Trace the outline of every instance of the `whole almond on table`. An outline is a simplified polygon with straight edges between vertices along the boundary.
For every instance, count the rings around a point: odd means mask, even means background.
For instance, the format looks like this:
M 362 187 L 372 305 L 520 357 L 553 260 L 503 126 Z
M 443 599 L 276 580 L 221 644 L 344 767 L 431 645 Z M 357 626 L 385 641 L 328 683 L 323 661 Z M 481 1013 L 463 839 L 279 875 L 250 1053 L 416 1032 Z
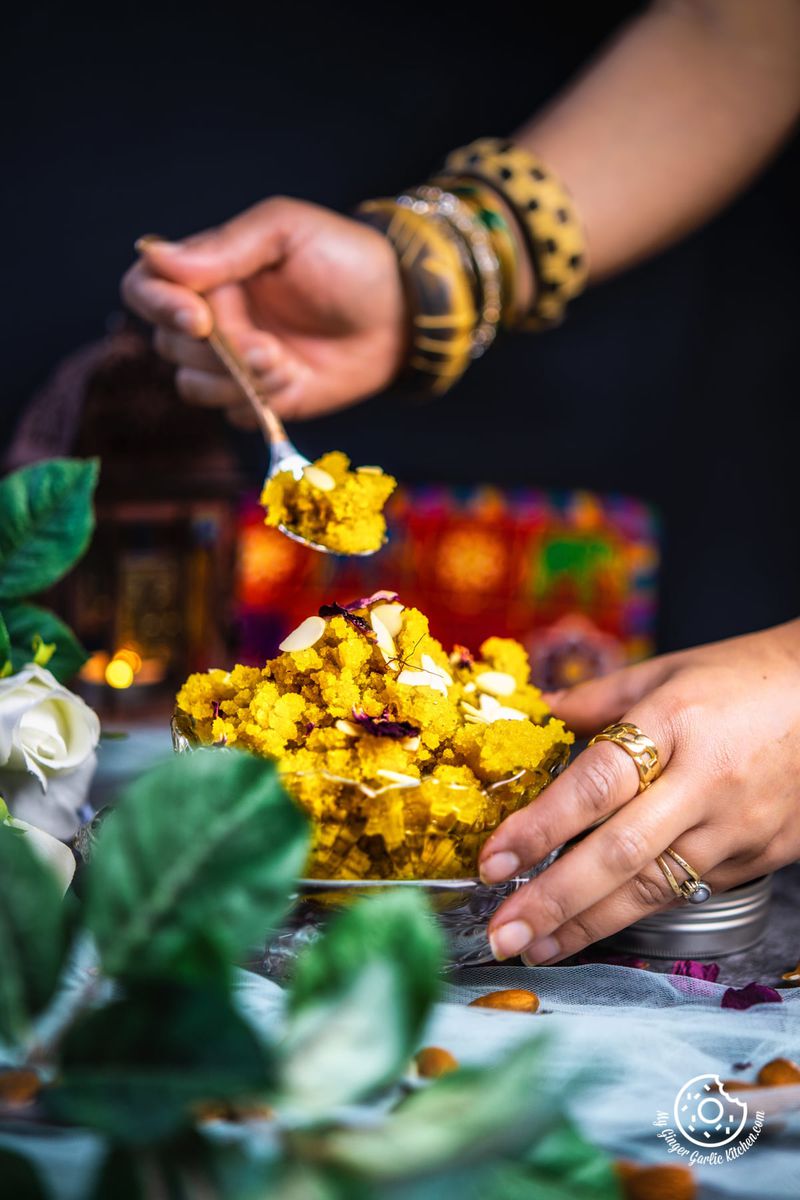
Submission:
M 697 1195 L 697 1185 L 690 1168 L 677 1164 L 669 1164 L 646 1166 L 621 1161 L 614 1164 L 625 1200 L 694 1200 Z
M 440 1047 L 431 1046 L 422 1048 L 414 1058 L 419 1076 L 423 1078 L 436 1078 L 458 1069 L 459 1064 L 457 1059 L 447 1050 Z
M 10 1107 L 24 1107 L 32 1103 L 42 1088 L 42 1081 L 37 1072 L 28 1068 L 12 1068 L 7 1070 L 0 1070 L 0 1105 L 6 1105 Z
M 759 1072 L 757 1077 L 758 1083 L 764 1086 L 776 1086 L 792 1084 L 800 1084 L 800 1065 L 793 1061 L 786 1058 L 777 1058 L 764 1065 Z
M 489 993 L 472 1000 L 468 1006 L 475 1007 L 481 1007 L 519 1012 L 536 1013 L 540 1006 L 539 998 L 534 992 L 524 989 L 507 989 Z

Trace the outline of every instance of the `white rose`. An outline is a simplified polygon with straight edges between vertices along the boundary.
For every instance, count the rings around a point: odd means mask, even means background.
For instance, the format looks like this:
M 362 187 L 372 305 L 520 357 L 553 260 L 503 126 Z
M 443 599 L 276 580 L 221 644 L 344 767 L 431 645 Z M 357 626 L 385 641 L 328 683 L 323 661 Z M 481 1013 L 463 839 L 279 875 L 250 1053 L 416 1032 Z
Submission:
M 19 672 L 0 681 L 0 792 L 14 817 L 28 822 L 62 839 L 71 838 L 79 824 L 77 813 L 87 794 L 96 763 L 95 750 L 99 740 L 100 726 L 97 716 L 81 699 L 59 683 L 48 670 L 30 663 Z

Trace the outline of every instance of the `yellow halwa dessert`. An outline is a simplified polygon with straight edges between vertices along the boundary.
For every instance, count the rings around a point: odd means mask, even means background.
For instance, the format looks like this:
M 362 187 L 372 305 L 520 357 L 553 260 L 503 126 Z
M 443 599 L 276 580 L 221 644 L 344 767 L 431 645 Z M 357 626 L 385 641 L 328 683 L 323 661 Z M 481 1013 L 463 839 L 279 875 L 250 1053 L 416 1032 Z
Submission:
M 282 526 L 306 540 L 339 554 L 360 555 L 377 551 L 385 542 L 386 528 L 383 507 L 396 486 L 396 480 L 378 467 L 368 466 L 350 470 L 350 460 L 342 452 L 335 451 L 327 454 L 305 468 L 300 479 L 295 479 L 291 472 L 282 472 L 266 480 L 260 500 L 266 510 L 265 523 L 272 526 Z
M 177 696 L 177 726 L 197 744 L 243 748 L 277 760 L 285 785 L 312 821 L 313 839 L 309 874 L 321 878 L 444 878 L 474 876 L 481 843 L 502 819 L 537 795 L 566 759 L 573 736 L 549 711 L 538 689 L 530 684 L 527 653 L 516 641 L 494 637 L 484 642 L 476 659 L 461 646 L 448 655 L 429 631 L 427 618 L 417 609 L 404 607 L 393 593 L 381 592 L 345 606 L 331 603 L 301 623 L 281 644 L 281 653 L 262 668 L 242 666 L 190 676 Z

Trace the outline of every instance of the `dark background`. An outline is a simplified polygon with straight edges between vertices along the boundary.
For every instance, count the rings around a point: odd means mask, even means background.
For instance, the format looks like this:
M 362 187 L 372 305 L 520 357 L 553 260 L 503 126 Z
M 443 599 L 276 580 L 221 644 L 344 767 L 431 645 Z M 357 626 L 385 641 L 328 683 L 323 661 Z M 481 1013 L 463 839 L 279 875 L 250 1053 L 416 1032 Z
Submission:
M 136 235 L 153 229 L 174 238 L 224 219 L 273 191 L 296 195 L 346 210 L 363 197 L 390 193 L 426 177 L 449 149 L 482 134 L 507 134 L 555 92 L 637 5 L 326 5 L 295 3 L 160 5 L 119 3 L 97 11 L 65 3 L 33 3 L 5 20 L 0 91 L 8 132 L 3 145 L 3 396 L 0 443 L 9 440 L 16 412 L 63 354 L 100 335 L 119 304 L 117 289 Z M 669 648 L 753 629 L 793 617 L 800 608 L 796 400 L 798 151 L 795 143 L 724 215 L 682 245 L 576 301 L 566 326 L 541 337 L 513 337 L 491 351 L 446 399 L 421 406 L 394 394 L 295 431 L 309 455 L 340 445 L 360 461 L 378 461 L 405 481 L 496 482 L 544 487 L 585 487 L 641 495 L 661 508 L 665 543 L 660 645 Z M 264 454 L 254 437 L 237 440 L 256 480 Z

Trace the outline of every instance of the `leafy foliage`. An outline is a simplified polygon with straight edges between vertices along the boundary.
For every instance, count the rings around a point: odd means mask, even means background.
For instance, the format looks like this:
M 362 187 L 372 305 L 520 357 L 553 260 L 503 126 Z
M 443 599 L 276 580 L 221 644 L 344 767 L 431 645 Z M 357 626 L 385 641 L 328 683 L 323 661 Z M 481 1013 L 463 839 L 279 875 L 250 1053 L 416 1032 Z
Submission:
M 20 599 L 50 587 L 69 571 L 88 546 L 94 524 L 91 499 L 97 481 L 98 465 L 96 461 L 53 459 L 18 470 L 0 481 L 0 602 Z
M 161 980 L 134 983 L 123 998 L 83 1017 L 65 1037 L 61 1050 L 61 1074 L 57 1085 L 45 1092 L 48 1111 L 56 1118 L 99 1130 L 124 1143 L 147 1144 L 164 1138 L 193 1123 L 192 1105 L 213 1101 L 233 1100 L 265 1092 L 272 1079 L 271 1055 L 234 1009 L 225 989 Z
M 279 921 L 306 854 L 305 822 L 282 791 L 273 766 L 243 754 L 222 751 L 175 758 L 134 783 L 101 830 L 88 873 L 84 919 L 100 950 L 102 968 L 117 980 L 113 996 L 91 975 L 35 1062 L 48 1072 L 36 1103 L 46 1119 L 82 1126 L 106 1140 L 108 1152 L 90 1195 L 135 1200 L 157 1193 L 183 1200 L 380 1200 L 505 1200 L 615 1200 L 619 1190 L 609 1165 L 560 1117 L 560 1099 L 548 1077 L 542 1039 L 517 1047 L 509 1058 L 488 1068 L 462 1068 L 408 1095 L 399 1080 L 422 1035 L 436 992 L 441 960 L 440 934 L 423 902 L 409 891 L 387 892 L 347 908 L 300 958 L 288 997 L 283 1036 L 257 1035 L 236 1009 L 231 992 L 231 962 Z M 53 995 L 64 958 L 68 929 L 55 885 L 16 831 L 0 826 L 0 1034 L 18 1036 Z M 267 1096 L 275 1112 L 253 1153 L 246 1151 L 256 1132 L 227 1124 L 225 1136 L 203 1136 L 196 1126 L 198 1108 L 211 1103 L 243 1110 Z M 42 1200 L 36 1175 L 18 1160 L 0 1152 L 0 1182 L 14 1181 L 14 1196 Z M 350 1104 L 365 1097 L 378 1100 L 373 1123 L 353 1123 Z M 27 1136 L 26 1149 L 35 1156 L 36 1138 Z
M 96 939 L 106 972 L 119 976 L 167 972 L 202 940 L 215 944 L 231 961 L 264 938 L 286 912 L 290 890 L 304 863 L 307 843 L 304 818 L 283 791 L 273 764 L 248 755 L 211 751 L 176 757 L 150 771 L 130 787 L 101 830 L 88 888 L 86 921 Z
M 24 665 L 32 660 L 35 640 L 38 636 L 45 643 L 55 643 L 55 650 L 46 667 L 60 682 L 66 682 L 73 677 L 86 660 L 87 654 L 70 629 L 53 613 L 46 609 L 26 603 L 5 606 L 3 613 L 10 643 L 9 652 L 13 671 L 19 671 Z M 3 658 L 2 643 L 2 628 L 0 628 L 0 666 Z
M 26 1158 L 0 1146 L 0 1182 L 4 1189 L 2 1194 L 14 1200 L 47 1200 L 46 1194 L 39 1180 L 38 1174 L 33 1166 Z
M 3 617 L 2 613 L 0 613 L 0 677 L 11 672 L 11 643 L 10 636 L 7 625 Z
M 310 946 L 298 961 L 288 1002 L 289 1018 L 284 1044 L 286 1055 L 284 1077 L 287 1105 L 315 1112 L 353 1101 L 391 1082 L 402 1072 L 417 1047 L 423 1024 L 437 993 L 442 953 L 441 936 L 421 898 L 407 890 L 370 898 L 342 913 L 322 940 Z
M 62 903 L 61 892 L 53 873 L 35 854 L 27 843 L 25 834 L 0 821 L 0 1040 L 13 1043 L 24 1036 L 32 1019 L 42 1012 L 54 994 L 68 948 L 68 908 Z

